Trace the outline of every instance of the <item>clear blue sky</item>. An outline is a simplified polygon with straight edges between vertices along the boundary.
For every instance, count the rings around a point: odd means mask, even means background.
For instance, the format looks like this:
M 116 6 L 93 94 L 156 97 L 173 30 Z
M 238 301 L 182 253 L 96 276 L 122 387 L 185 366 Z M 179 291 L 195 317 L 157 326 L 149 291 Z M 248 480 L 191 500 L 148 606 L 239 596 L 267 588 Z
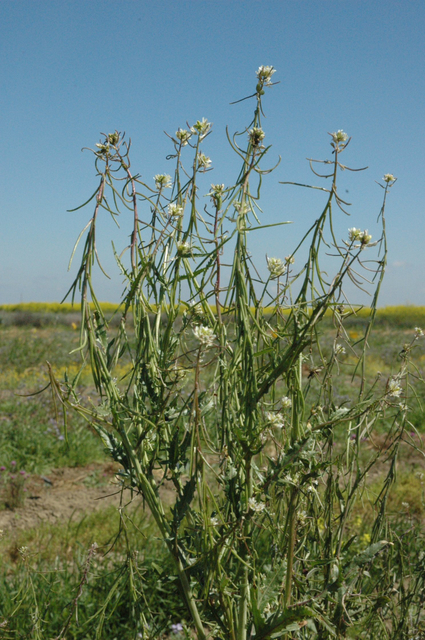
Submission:
M 266 254 L 285 257 L 322 208 L 324 194 L 280 185 L 278 181 L 318 182 L 309 172 L 305 157 L 330 158 L 329 131 L 343 129 L 353 138 L 343 160 L 351 166 L 370 166 L 363 174 L 343 174 L 342 192 L 352 203 L 350 219 L 340 213 L 338 232 L 345 237 L 349 226 L 368 228 L 373 235 L 383 192 L 374 182 L 390 172 L 399 178 L 389 197 L 387 212 L 389 264 L 380 304 L 425 304 L 425 209 L 424 205 L 425 105 L 425 3 L 421 0 L 149 0 L 53 0 L 1 0 L 0 13 L 2 146 L 0 180 L 1 233 L 0 238 L 0 303 L 60 300 L 71 282 L 75 270 L 67 274 L 67 265 L 74 241 L 90 216 L 92 209 L 66 213 L 89 197 L 97 184 L 91 156 L 80 149 L 98 143 L 101 131 L 126 131 L 133 141 L 133 166 L 148 183 L 156 173 L 173 173 L 164 156 L 171 151 L 163 131 L 173 132 L 203 116 L 214 123 L 214 134 L 207 139 L 205 152 L 212 157 L 214 169 L 208 176 L 209 182 L 229 184 L 238 168 L 225 140 L 225 125 L 240 130 L 249 122 L 253 107 L 251 100 L 230 107 L 229 103 L 254 92 L 258 65 L 273 65 L 277 70 L 273 79 L 281 83 L 267 91 L 265 101 L 267 142 L 272 144 L 270 163 L 282 154 L 281 165 L 268 181 L 264 193 L 262 223 L 290 220 L 295 223 L 255 242 L 253 256 L 261 262 Z M 100 299 L 118 301 L 121 288 L 119 281 L 99 280 Z M 113 229 L 107 221 L 100 251 L 109 270 L 114 270 L 108 235 Z

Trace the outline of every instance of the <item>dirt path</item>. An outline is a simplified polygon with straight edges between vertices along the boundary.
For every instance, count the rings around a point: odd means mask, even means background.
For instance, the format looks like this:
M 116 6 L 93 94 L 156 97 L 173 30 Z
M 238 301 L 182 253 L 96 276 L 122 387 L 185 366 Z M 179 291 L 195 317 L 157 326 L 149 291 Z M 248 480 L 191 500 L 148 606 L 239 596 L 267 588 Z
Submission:
M 120 506 L 120 490 L 114 479 L 117 468 L 109 463 L 104 465 L 93 464 L 83 468 L 64 468 L 53 470 L 47 477 L 39 476 L 31 476 L 27 485 L 27 495 L 23 506 L 12 511 L 8 509 L 0 511 L 0 528 L 5 532 L 17 529 L 27 529 L 36 527 L 42 523 L 58 524 L 73 519 L 79 519 L 85 514 L 102 509 L 111 505 Z M 135 503 L 140 503 L 141 498 L 135 498 Z

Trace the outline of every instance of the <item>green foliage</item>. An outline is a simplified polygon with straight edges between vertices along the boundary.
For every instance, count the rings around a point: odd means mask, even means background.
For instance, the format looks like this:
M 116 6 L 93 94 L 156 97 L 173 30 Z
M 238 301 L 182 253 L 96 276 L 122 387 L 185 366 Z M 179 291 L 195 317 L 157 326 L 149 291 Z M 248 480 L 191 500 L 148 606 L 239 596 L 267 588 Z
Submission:
M 339 171 L 349 169 L 340 159 L 350 141 L 342 130 L 331 134 L 332 159 L 323 161 L 325 174 L 312 162 L 313 173 L 326 180 L 324 209 L 296 248 L 286 258 L 267 258 L 266 269 L 254 268 L 247 243 L 262 226 L 257 217 L 262 182 L 273 169 L 263 166 L 267 152 L 262 127 L 262 98 L 275 70 L 262 66 L 257 73 L 253 122 L 229 141 L 241 164 L 238 176 L 227 185 L 211 185 L 205 206 L 198 200 L 211 160 L 203 153 L 212 127 L 205 119 L 171 137 L 175 175 L 157 174 L 151 187 L 130 169 L 130 146 L 118 132 L 111 133 L 93 150 L 99 185 L 85 205 L 94 200 L 94 213 L 79 238 L 83 243 L 81 264 L 69 293 L 72 299 L 81 292 L 80 349 L 83 365 L 88 364 L 98 401 L 85 403 L 78 392 L 82 372 L 60 382 L 51 377 L 51 385 L 60 403 L 77 411 L 99 435 L 109 455 L 121 465 L 121 486 L 142 495 L 168 554 L 168 579 L 198 639 L 235 640 L 282 638 L 384 637 L 401 638 L 423 625 L 421 560 L 413 566 L 405 542 L 388 519 L 387 508 L 400 451 L 406 440 L 414 382 L 421 376 L 410 360 L 422 332 L 412 328 L 395 369 L 386 377 L 368 375 L 368 346 L 386 263 L 385 204 L 395 177 L 385 174 L 381 212 L 382 234 L 375 243 L 367 232 L 353 227 L 344 241 L 335 236 L 334 216 L 347 205 L 337 194 Z M 98 259 L 95 230 L 104 211 L 116 219 L 121 209 L 130 213 L 132 224 L 128 249 L 115 257 L 126 286 L 117 324 L 110 326 L 91 282 L 93 267 Z M 138 573 L 129 553 L 93 618 L 102 623 L 107 610 L 124 626 L 129 619 L 120 615 L 115 594 L 127 593 L 126 606 L 134 607 L 133 630 L 148 639 L 158 614 L 151 600 L 133 590 L 128 576 Z M 368 476 L 385 460 L 386 472 L 374 498 L 371 523 L 361 539 L 350 533 L 353 512 L 368 491 Z M 344 284 L 347 278 L 363 289 L 373 269 L 375 288 L 365 320 L 345 297 Z M 375 432 L 386 432 L 386 447 L 366 450 L 362 443 Z M 342 370 L 352 377 L 350 396 L 341 400 L 337 381 Z M 334 253 L 334 271 L 325 273 L 320 265 L 323 251 Z M 166 485 L 174 488 L 174 502 L 169 509 L 160 490 Z M 332 316 L 333 334 L 324 342 L 323 331 Z M 349 328 L 361 319 L 356 339 L 350 339 Z M 307 251 L 306 262 L 296 268 L 304 245 Z M 83 574 L 89 576 L 90 550 Z

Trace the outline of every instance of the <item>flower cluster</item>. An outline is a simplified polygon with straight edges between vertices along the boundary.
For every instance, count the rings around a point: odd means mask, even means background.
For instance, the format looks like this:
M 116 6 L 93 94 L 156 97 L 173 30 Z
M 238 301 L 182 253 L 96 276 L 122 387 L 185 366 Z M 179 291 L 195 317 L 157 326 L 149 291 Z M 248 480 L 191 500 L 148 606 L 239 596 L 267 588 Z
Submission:
M 184 211 L 183 207 L 177 204 L 173 203 L 172 203 L 168 205 L 168 212 L 170 217 L 175 217 L 177 218 L 182 216 Z
M 387 383 L 387 387 L 386 391 L 388 396 L 394 397 L 398 397 L 401 395 L 402 391 L 402 387 L 401 387 L 399 379 L 395 376 L 391 378 L 390 378 Z
M 285 396 L 282 398 L 281 405 L 283 409 L 292 407 L 292 401 L 289 397 Z
M 346 350 L 344 346 L 340 344 L 336 344 L 334 350 L 336 355 L 341 355 L 346 353 Z
M 390 183 L 395 182 L 396 178 L 393 174 L 388 174 L 390 173 L 383 175 L 383 179 L 386 183 Z
M 164 188 L 171 188 L 172 186 L 171 176 L 167 174 L 157 174 L 154 176 L 155 184 L 156 188 L 160 190 Z
M 265 504 L 261 502 L 257 502 L 254 498 L 249 498 L 248 502 L 248 506 L 249 510 L 251 510 L 255 512 L 262 512 L 265 508 Z
M 272 278 L 277 278 L 285 274 L 287 267 L 285 263 L 281 259 L 277 258 L 267 258 L 267 264 L 271 279 Z
M 254 127 L 249 131 L 248 138 L 252 145 L 255 147 L 259 146 L 262 141 L 265 137 L 265 133 L 262 129 L 258 127 Z
M 184 629 L 182 624 L 180 623 L 176 623 L 171 625 L 171 632 L 175 635 L 180 634 Z
M 372 240 L 372 235 L 368 233 L 368 230 L 361 231 L 361 230 L 354 227 L 348 229 L 349 239 L 352 242 L 359 241 L 362 246 L 366 246 Z
M 190 244 L 190 243 L 183 241 L 177 243 L 177 252 L 179 256 L 184 257 L 188 257 L 192 255 L 192 248 Z
M 336 132 L 334 132 L 330 134 L 332 136 L 333 142 L 337 145 L 341 142 L 343 143 L 347 141 L 348 137 L 348 136 L 343 130 L 339 130 Z
M 193 332 L 197 340 L 203 345 L 207 348 L 211 347 L 216 337 L 213 331 L 210 327 L 200 325 L 193 328 Z
M 186 146 L 188 143 L 191 136 L 190 132 L 184 129 L 179 128 L 176 132 L 176 138 L 180 141 L 181 145 L 182 146 Z
M 276 71 L 273 66 L 260 66 L 256 73 L 258 80 L 263 83 L 267 86 L 271 86 L 272 82 L 271 80 L 273 75 Z
M 284 425 L 284 422 L 282 417 L 280 414 L 276 413 L 266 412 L 266 417 L 269 424 L 273 427 L 280 429 L 282 429 Z
M 207 135 L 211 128 L 212 124 L 205 119 L 207 118 L 202 118 L 202 121 L 198 120 L 190 129 L 191 133 L 199 136 L 201 140 Z
M 211 159 L 204 154 L 200 152 L 199 154 L 198 152 L 198 164 L 200 168 L 205 169 L 209 168 L 209 167 L 211 163 Z

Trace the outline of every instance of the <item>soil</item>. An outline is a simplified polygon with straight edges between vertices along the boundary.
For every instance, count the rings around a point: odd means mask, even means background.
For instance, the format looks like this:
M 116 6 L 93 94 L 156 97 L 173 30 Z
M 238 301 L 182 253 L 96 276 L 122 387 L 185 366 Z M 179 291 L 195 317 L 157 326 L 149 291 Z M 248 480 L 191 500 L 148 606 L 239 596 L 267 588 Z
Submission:
M 85 514 L 105 508 L 111 505 L 118 507 L 121 501 L 125 504 L 132 500 L 134 506 L 140 504 L 142 500 L 140 496 L 131 497 L 130 492 L 124 492 L 123 498 L 115 477 L 118 467 L 110 463 L 105 464 L 92 464 L 86 467 L 53 469 L 47 477 L 41 476 L 32 476 L 28 479 L 26 496 L 23 506 L 13 510 L 7 509 L 0 511 L 0 529 L 5 532 L 20 529 L 29 529 L 34 528 L 43 523 L 57 524 L 73 520 L 81 519 Z M 166 489 L 161 493 L 163 499 L 168 502 L 171 498 L 172 491 Z

